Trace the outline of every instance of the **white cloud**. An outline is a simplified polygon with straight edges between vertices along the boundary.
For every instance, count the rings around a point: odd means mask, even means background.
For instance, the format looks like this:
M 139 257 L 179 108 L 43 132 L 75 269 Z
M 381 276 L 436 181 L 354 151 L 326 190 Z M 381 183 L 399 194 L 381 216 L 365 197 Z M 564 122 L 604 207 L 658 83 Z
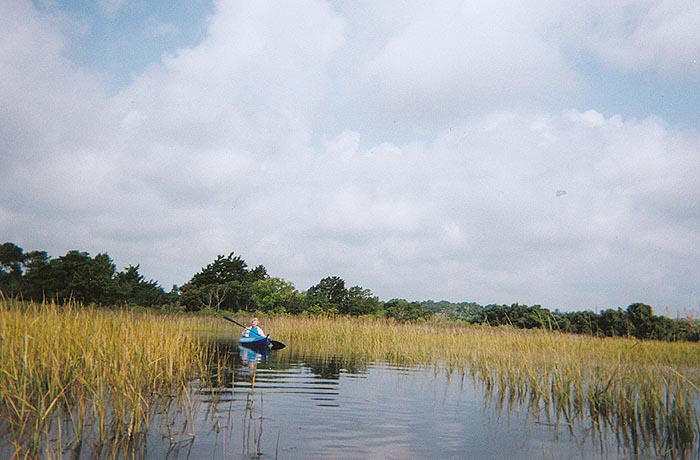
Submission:
M 65 37 L 52 15 L 36 13 L 28 3 L 0 5 L 0 29 L 12 32 L 1 40 L 0 128 L 5 179 L 0 186 L 0 235 L 28 249 L 46 249 L 55 257 L 70 249 L 109 253 L 120 266 L 140 263 L 144 274 L 167 285 L 184 282 L 218 255 L 232 251 L 305 289 L 325 276 L 338 275 L 387 299 L 394 297 L 537 303 L 553 308 L 623 307 L 637 300 L 663 307 L 695 306 L 700 296 L 696 283 L 700 220 L 700 193 L 695 176 L 700 167 L 700 136 L 668 125 L 660 118 L 625 119 L 595 110 L 571 110 L 580 77 L 572 72 L 561 47 L 593 26 L 585 19 L 558 43 L 546 29 L 559 18 L 563 29 L 570 19 L 544 2 L 514 12 L 500 4 L 412 3 L 401 9 L 394 3 L 358 3 L 357 11 L 317 1 L 291 3 L 219 1 L 202 43 L 162 58 L 113 97 L 107 96 L 97 79 L 65 58 Z M 615 22 L 600 38 L 620 36 Z M 595 39 L 580 45 L 595 50 Z M 667 60 L 680 63 L 683 51 Z
M 480 3 L 442 2 L 424 9 L 420 19 L 408 24 L 402 32 L 389 40 L 376 58 L 370 62 L 367 70 L 371 77 L 378 78 L 386 95 L 395 103 L 421 111 L 420 116 L 426 117 L 425 111 L 457 113 L 482 109 L 487 104 L 498 107 L 517 105 L 523 102 L 541 102 L 565 96 L 576 89 L 576 78 L 564 60 L 557 43 L 545 40 L 539 29 L 523 27 L 521 23 L 523 10 L 501 3 Z
M 694 179 L 684 171 L 700 166 L 694 145 L 698 137 L 670 131 L 658 120 L 627 121 L 590 112 L 567 112 L 557 115 L 497 114 L 446 132 L 426 149 L 393 148 L 376 155 L 375 149 L 361 150 L 356 135 L 345 133 L 322 154 L 305 164 L 307 172 L 287 168 L 294 158 L 275 167 L 277 174 L 289 173 L 293 178 L 264 199 L 242 210 L 248 222 L 263 222 L 274 231 L 278 244 L 271 248 L 250 238 L 248 245 L 257 259 L 274 259 L 271 265 L 304 287 L 333 272 L 376 290 L 384 296 L 467 298 L 482 301 L 542 303 L 554 307 L 621 306 L 640 298 L 662 306 L 672 298 L 691 306 L 697 293 L 690 275 L 700 242 L 696 231 L 700 210 L 694 205 L 694 218 L 680 226 L 674 218 L 676 195 L 667 203 L 649 205 L 649 195 L 691 189 Z M 297 270 L 299 251 L 303 251 L 305 260 L 314 262 L 307 275 Z M 682 199 L 697 204 L 700 192 L 694 191 Z M 560 189 L 567 189 L 567 195 L 556 197 Z M 273 208 L 261 213 L 263 203 Z M 281 185 L 274 179 L 268 185 Z
M 337 79 L 342 82 L 342 75 L 350 75 L 344 85 L 357 100 L 344 109 L 348 110 L 355 129 L 377 129 L 396 140 L 402 141 L 429 134 L 464 117 L 487 111 L 535 105 L 546 107 L 577 99 L 580 87 L 580 80 L 565 60 L 559 43 L 548 39 L 545 29 L 546 20 L 536 11 L 498 2 L 414 2 L 376 2 L 339 10 L 356 21 L 348 31 L 342 57 L 335 60 Z M 342 104 L 348 104 L 350 97 L 336 96 Z
M 98 80 L 63 57 L 66 45 L 62 30 L 61 18 L 48 14 L 40 14 L 25 2 L 4 2 L 0 9 L 0 30 L 4 31 L 0 39 L 0 63 L 2 70 L 2 80 L 0 84 L 0 99 L 2 106 L 0 125 L 0 138 L 3 144 L 2 154 L 7 166 L 13 165 L 16 160 L 26 161 L 39 159 L 50 150 L 71 150 L 94 144 L 96 137 L 102 134 L 100 122 L 105 115 L 105 97 Z
M 684 0 L 628 0 L 611 2 L 594 0 L 567 5 L 568 12 L 562 11 L 562 29 L 564 37 L 574 47 L 587 50 L 611 66 L 633 71 L 651 69 L 669 77 L 678 77 L 697 81 L 700 77 L 700 2 Z
M 243 150 L 264 150 L 268 153 L 288 148 L 300 148 L 307 141 L 309 126 L 328 86 L 324 66 L 328 56 L 342 41 L 342 22 L 323 4 L 311 1 L 296 5 L 267 2 L 218 2 L 217 13 L 211 21 L 208 37 L 196 48 L 184 49 L 151 68 L 119 95 L 120 110 L 125 114 L 123 122 L 131 127 L 133 133 L 180 144 L 209 145 L 219 148 L 233 146 Z

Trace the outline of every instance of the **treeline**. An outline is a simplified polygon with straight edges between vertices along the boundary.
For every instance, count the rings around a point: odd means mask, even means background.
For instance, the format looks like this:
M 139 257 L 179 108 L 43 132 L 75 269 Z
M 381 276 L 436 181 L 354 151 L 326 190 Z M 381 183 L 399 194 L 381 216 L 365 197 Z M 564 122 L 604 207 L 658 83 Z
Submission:
M 222 311 L 257 311 L 275 314 L 296 314 L 304 312 L 316 314 L 370 315 L 392 317 L 400 321 L 416 321 L 430 318 L 435 314 L 424 309 L 417 303 L 397 298 L 384 303 L 368 289 L 357 286 L 346 287 L 343 278 L 335 276 L 326 277 L 306 291 L 298 291 L 292 283 L 281 278 L 269 276 L 264 265 L 250 268 L 242 258 L 231 253 L 227 256 L 220 255 L 180 287 L 174 286 L 167 292 L 156 281 L 143 279 L 138 266 L 130 265 L 120 272 L 108 254 L 102 253 L 92 257 L 86 252 L 74 250 L 56 258 L 50 258 L 45 251 L 26 252 L 14 243 L 6 242 L 0 246 L 0 291 L 4 296 L 36 301 L 51 300 L 60 303 L 71 301 L 105 306 L 120 305 L 134 305 L 194 311 L 209 310 Z
M 700 321 L 683 318 L 675 319 L 654 315 L 652 306 L 641 303 L 630 304 L 625 310 L 620 308 L 603 310 L 599 313 L 588 311 L 562 312 L 557 310 L 551 311 L 538 305 L 530 306 L 519 304 L 481 306 L 472 302 L 457 303 L 428 301 L 420 303 L 423 307 L 450 319 L 462 321 L 472 324 L 484 324 L 494 326 L 510 326 L 523 329 L 532 329 L 539 328 L 577 334 L 583 334 L 601 337 L 630 337 L 669 341 L 700 341 Z
M 146 280 L 139 272 L 139 266 L 130 266 L 118 272 L 112 259 L 106 254 L 98 254 L 93 258 L 88 253 L 75 250 L 67 252 L 64 256 L 52 259 L 45 251 L 35 251 L 27 252 L 13 243 L 6 242 L 0 246 L 0 290 L 5 296 L 37 301 L 52 300 L 62 303 L 71 300 L 88 304 L 111 305 L 130 303 L 141 305 L 160 306 L 177 301 L 177 292 L 166 293 L 155 281 Z
M 0 246 L 0 291 L 4 296 L 36 301 L 51 300 L 61 303 L 71 301 L 105 306 L 134 305 L 190 311 L 255 311 L 277 314 L 369 315 L 394 318 L 399 321 L 422 321 L 439 315 L 453 321 L 521 328 L 539 328 L 604 337 L 632 337 L 672 341 L 700 341 L 700 320 L 674 319 L 654 315 L 651 306 L 639 303 L 632 304 L 625 310 L 611 309 L 596 313 L 589 311 L 569 312 L 551 311 L 538 305 L 532 306 L 518 304 L 482 306 L 473 302 L 454 303 L 445 301 L 412 302 L 402 299 L 382 301 L 369 290 L 359 286 L 346 287 L 344 280 L 337 276 L 326 277 L 306 291 L 298 291 L 292 282 L 276 277 L 271 277 L 263 265 L 250 268 L 242 258 L 231 253 L 227 256 L 220 255 L 180 287 L 174 286 L 168 292 L 155 281 L 145 279 L 139 272 L 139 265 L 130 265 L 120 272 L 108 254 L 102 253 L 92 257 L 87 253 L 75 250 L 57 258 L 50 258 L 44 250 L 27 252 L 13 243 L 7 242 Z

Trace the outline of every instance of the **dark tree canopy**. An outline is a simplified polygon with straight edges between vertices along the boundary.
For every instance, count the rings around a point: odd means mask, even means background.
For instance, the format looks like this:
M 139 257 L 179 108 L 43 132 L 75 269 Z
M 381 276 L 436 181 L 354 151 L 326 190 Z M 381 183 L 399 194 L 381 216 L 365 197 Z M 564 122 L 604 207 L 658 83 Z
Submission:
M 44 251 L 26 252 L 14 243 L 6 242 L 0 245 L 0 294 L 7 297 L 38 301 L 48 300 L 63 303 L 70 301 L 108 306 L 125 304 L 155 307 L 167 305 L 191 311 L 206 309 L 258 311 L 275 314 L 370 315 L 389 317 L 402 322 L 426 321 L 437 315 L 450 321 L 530 329 L 537 328 L 602 337 L 631 337 L 642 339 L 700 341 L 700 320 L 684 318 L 673 319 L 654 315 L 652 306 L 642 303 L 633 303 L 625 309 L 606 309 L 598 314 L 590 310 L 569 312 L 551 311 L 539 305 L 528 306 L 522 304 L 482 306 L 473 302 L 424 301 L 415 303 L 401 298 L 383 302 L 368 289 L 357 286 L 346 288 L 345 280 L 338 276 L 327 276 L 304 292 L 298 292 L 292 283 L 281 278 L 270 277 L 262 264 L 250 269 L 243 258 L 232 253 L 218 256 L 180 288 L 176 286 L 167 294 L 156 281 L 147 280 L 139 273 L 140 265 L 130 265 L 118 273 L 115 263 L 106 252 L 92 257 L 87 252 L 72 250 L 57 258 L 52 258 Z
M 577 334 L 583 334 L 604 337 L 633 337 L 641 339 L 700 341 L 700 321 L 687 319 L 674 320 L 654 315 L 652 306 L 641 303 L 635 303 L 628 306 L 626 310 L 618 309 L 607 309 L 598 314 L 589 310 L 563 313 L 558 311 L 552 312 L 538 305 L 530 307 L 522 304 L 504 305 L 488 305 L 480 310 L 479 314 L 468 318 L 467 322 L 478 324 L 488 324 L 492 326 L 511 326 L 519 328 L 542 328 Z
M 317 285 L 310 287 L 307 291 L 307 304 L 314 309 L 320 309 L 320 311 L 334 313 L 341 313 L 348 298 L 348 292 L 345 287 L 345 283 L 343 279 L 337 276 L 330 276 L 322 279 Z
M 173 301 L 156 282 L 144 280 L 138 272 L 138 266 L 130 266 L 123 272 L 116 272 L 116 266 L 108 254 L 100 253 L 93 258 L 86 252 L 75 250 L 68 251 L 64 256 L 51 259 L 45 251 L 34 251 L 27 253 L 12 243 L 4 243 L 0 250 L 0 290 L 6 295 L 35 301 L 52 300 L 60 303 L 75 301 L 86 304 L 113 305 L 129 303 L 147 306 L 159 306 L 169 301 Z
M 385 304 L 385 308 L 388 316 L 395 319 L 400 322 L 407 322 L 424 321 L 433 317 L 434 313 L 421 307 L 420 302 L 410 302 L 404 299 L 392 299 Z
M 6 295 L 15 296 L 21 293 L 23 269 L 26 259 L 23 249 L 10 242 L 6 242 L 0 246 L 0 285 L 6 293 Z
M 248 270 L 246 262 L 239 256 L 235 256 L 232 251 L 228 256 L 219 255 L 215 260 L 193 276 L 191 280 L 181 287 L 181 294 L 180 301 L 189 311 L 195 311 L 207 308 L 212 308 L 218 310 L 250 310 L 253 306 L 252 296 L 252 283 L 269 278 L 266 270 L 261 264 L 252 270 Z

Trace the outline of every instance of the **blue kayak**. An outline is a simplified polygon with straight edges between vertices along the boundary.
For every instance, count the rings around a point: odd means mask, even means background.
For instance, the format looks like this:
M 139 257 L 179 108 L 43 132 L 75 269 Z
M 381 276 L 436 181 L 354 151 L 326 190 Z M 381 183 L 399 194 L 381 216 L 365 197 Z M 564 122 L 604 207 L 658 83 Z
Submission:
M 243 336 L 239 338 L 239 344 L 244 347 L 255 350 L 268 350 L 271 344 L 271 338 L 267 337 L 258 336 L 244 337 Z

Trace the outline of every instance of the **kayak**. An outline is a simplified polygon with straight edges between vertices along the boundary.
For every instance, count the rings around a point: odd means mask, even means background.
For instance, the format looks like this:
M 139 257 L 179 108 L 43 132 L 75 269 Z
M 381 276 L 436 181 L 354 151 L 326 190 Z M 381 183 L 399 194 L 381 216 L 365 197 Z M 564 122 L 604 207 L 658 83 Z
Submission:
M 239 344 L 244 347 L 255 350 L 268 350 L 271 344 L 271 340 L 269 337 L 255 336 L 250 337 L 239 337 Z
M 250 348 L 269 350 L 278 350 L 287 347 L 284 343 L 275 340 L 271 340 L 269 336 L 265 337 L 255 335 L 251 337 L 240 336 L 239 345 Z M 242 324 L 227 316 L 223 316 L 224 319 L 246 329 L 249 329 Z

